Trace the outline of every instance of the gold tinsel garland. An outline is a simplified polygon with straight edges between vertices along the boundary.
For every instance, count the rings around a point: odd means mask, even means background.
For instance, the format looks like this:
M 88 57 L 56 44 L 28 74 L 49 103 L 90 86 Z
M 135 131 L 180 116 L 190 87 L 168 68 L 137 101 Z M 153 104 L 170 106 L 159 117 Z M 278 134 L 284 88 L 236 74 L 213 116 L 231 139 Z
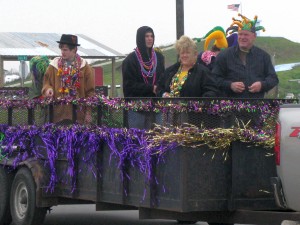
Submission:
M 240 141 L 246 143 L 250 143 L 251 145 L 258 146 L 266 148 L 274 148 L 274 139 L 273 130 L 269 133 L 262 130 L 256 130 L 252 128 L 248 128 L 247 124 L 242 126 L 229 128 L 215 128 L 211 129 L 199 128 L 193 125 L 188 124 L 184 124 L 180 127 L 172 127 L 174 126 L 167 127 L 156 124 L 153 130 L 148 131 L 152 138 L 153 144 L 158 146 L 162 143 L 171 142 L 175 142 L 179 145 L 189 147 L 196 148 L 203 145 L 207 145 L 210 149 L 221 150 L 225 150 L 229 148 L 232 142 L 236 141 Z

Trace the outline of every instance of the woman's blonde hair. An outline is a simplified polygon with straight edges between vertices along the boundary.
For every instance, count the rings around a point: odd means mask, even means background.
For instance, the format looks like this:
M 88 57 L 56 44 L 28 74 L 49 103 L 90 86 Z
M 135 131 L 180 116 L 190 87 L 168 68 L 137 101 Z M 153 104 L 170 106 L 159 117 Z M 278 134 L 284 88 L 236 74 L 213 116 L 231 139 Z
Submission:
M 195 42 L 190 38 L 188 36 L 182 35 L 184 36 L 181 36 L 179 40 L 177 40 L 175 44 L 175 48 L 178 54 L 183 50 L 191 49 L 192 50 L 196 53 L 198 52 L 197 50 L 197 46 Z

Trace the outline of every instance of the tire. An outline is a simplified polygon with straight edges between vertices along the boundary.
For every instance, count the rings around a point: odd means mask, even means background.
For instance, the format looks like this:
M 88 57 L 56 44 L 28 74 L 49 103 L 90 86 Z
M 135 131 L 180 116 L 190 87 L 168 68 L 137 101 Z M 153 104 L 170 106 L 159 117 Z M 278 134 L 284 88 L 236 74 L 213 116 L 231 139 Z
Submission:
M 177 220 L 177 223 L 180 224 L 194 224 L 198 222 L 199 221 L 187 221 L 181 220 Z
M 11 223 L 12 219 L 10 211 L 10 207 L 9 202 L 11 186 L 12 181 L 13 177 L 13 174 L 7 172 L 3 166 L 1 164 L 0 167 L 0 212 L 0 224 L 3 225 L 8 225 Z
M 27 168 L 24 167 L 19 169 L 19 170 L 16 174 L 12 184 L 10 202 L 10 209 L 12 217 L 13 223 L 15 225 L 42 225 L 45 218 L 47 212 L 47 208 L 40 208 L 36 207 L 36 187 L 31 171 Z

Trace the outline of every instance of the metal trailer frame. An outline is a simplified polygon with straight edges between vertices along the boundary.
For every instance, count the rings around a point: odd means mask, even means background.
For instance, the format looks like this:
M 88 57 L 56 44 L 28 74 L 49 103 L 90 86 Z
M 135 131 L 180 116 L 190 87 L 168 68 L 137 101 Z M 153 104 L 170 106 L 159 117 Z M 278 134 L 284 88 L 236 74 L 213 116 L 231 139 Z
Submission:
M 77 182 L 79 186 L 79 192 L 72 192 L 70 186 L 62 185 L 53 193 L 47 193 L 44 186 L 45 180 L 49 179 L 49 174 L 42 161 L 33 159 L 28 159 L 20 163 L 16 169 L 12 158 L 0 162 L 4 166 L 8 168 L 13 168 L 11 173 L 15 174 L 19 168 L 25 167 L 30 170 L 36 185 L 36 207 L 49 208 L 56 205 L 73 204 L 96 204 L 96 211 L 105 210 L 139 210 L 139 215 L 140 219 L 170 219 L 182 222 L 204 221 L 217 223 L 280 224 L 284 220 L 291 220 L 300 221 L 300 213 L 281 208 L 274 203 L 276 199 L 272 193 L 267 195 L 257 196 L 251 194 L 246 199 L 243 192 L 253 185 L 250 180 L 257 179 L 269 183 L 271 188 L 275 188 L 274 193 L 282 195 L 275 187 L 274 181 L 268 180 L 268 176 L 274 175 L 275 169 L 272 165 L 273 161 L 266 162 L 262 160 L 263 165 L 265 169 L 271 167 L 270 172 L 257 177 L 248 177 L 249 182 L 243 177 L 247 172 L 249 168 L 239 174 L 240 167 L 244 162 L 252 157 L 246 159 L 246 153 L 241 151 L 246 147 L 241 143 L 235 143 L 236 147 L 231 150 L 237 154 L 232 157 L 232 161 L 237 160 L 238 164 L 234 165 L 231 161 L 226 173 L 226 168 L 220 164 L 220 168 L 216 167 L 216 171 L 212 170 L 209 172 L 217 174 L 222 170 L 224 174 L 235 172 L 235 175 L 230 177 L 227 188 L 232 193 L 225 199 L 221 198 L 217 199 L 213 202 L 215 196 L 209 196 L 203 201 L 203 205 L 200 204 L 202 200 L 192 199 L 189 195 L 193 190 L 186 184 L 190 181 L 187 176 L 197 176 L 193 174 L 188 175 L 190 167 L 188 161 L 189 157 L 193 157 L 196 155 L 189 155 L 185 149 L 179 149 L 178 153 L 172 156 L 171 163 L 155 168 L 154 174 L 160 175 L 162 169 L 169 173 L 173 162 L 179 159 L 181 164 L 173 170 L 182 178 L 177 182 L 180 182 L 180 195 L 177 197 L 177 191 L 169 196 L 164 196 L 164 194 L 159 192 L 159 185 L 149 185 L 146 198 L 141 202 L 140 191 L 145 188 L 145 184 L 141 183 L 145 180 L 135 171 L 127 170 L 137 179 L 137 183 L 133 184 L 128 181 L 123 181 L 118 178 L 111 180 L 110 174 L 113 174 L 115 178 L 116 169 L 113 164 L 109 169 L 106 163 L 109 153 L 105 149 L 97 156 L 97 163 L 103 165 L 101 171 L 97 174 L 96 179 L 92 176 L 79 176 Z M 66 169 L 65 158 L 59 159 L 58 172 Z M 98 118 L 97 123 L 101 125 L 102 106 L 97 107 Z M 112 193 L 106 189 L 111 185 L 118 186 L 117 192 Z M 28 125 L 33 123 L 31 116 L 35 114 L 29 108 Z M 49 106 L 49 116 L 51 122 L 53 118 L 53 106 Z M 12 109 L 8 108 L 8 120 L 10 124 L 12 120 Z M 134 191 L 127 195 L 122 191 L 124 187 Z M 80 167 L 81 163 L 78 157 L 76 160 L 76 166 Z M 76 113 L 73 114 L 73 121 L 76 121 Z M 257 158 L 261 153 L 256 153 L 253 157 Z M 128 119 L 124 117 L 124 123 L 128 123 Z M 75 112 L 77 106 L 74 105 L 73 111 Z M 215 189 L 218 183 L 213 183 Z M 261 148 L 256 151 L 261 152 Z M 125 117 L 129 115 L 126 112 Z M 244 182 L 244 186 L 240 185 Z

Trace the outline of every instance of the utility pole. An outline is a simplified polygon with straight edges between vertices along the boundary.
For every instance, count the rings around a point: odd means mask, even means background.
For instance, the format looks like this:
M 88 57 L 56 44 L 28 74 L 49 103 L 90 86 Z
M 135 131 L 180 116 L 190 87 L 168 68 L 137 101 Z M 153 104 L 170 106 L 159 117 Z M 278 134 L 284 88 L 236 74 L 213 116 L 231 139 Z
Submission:
M 176 21 L 177 37 L 177 41 L 184 33 L 184 4 L 184 0 L 176 0 Z

